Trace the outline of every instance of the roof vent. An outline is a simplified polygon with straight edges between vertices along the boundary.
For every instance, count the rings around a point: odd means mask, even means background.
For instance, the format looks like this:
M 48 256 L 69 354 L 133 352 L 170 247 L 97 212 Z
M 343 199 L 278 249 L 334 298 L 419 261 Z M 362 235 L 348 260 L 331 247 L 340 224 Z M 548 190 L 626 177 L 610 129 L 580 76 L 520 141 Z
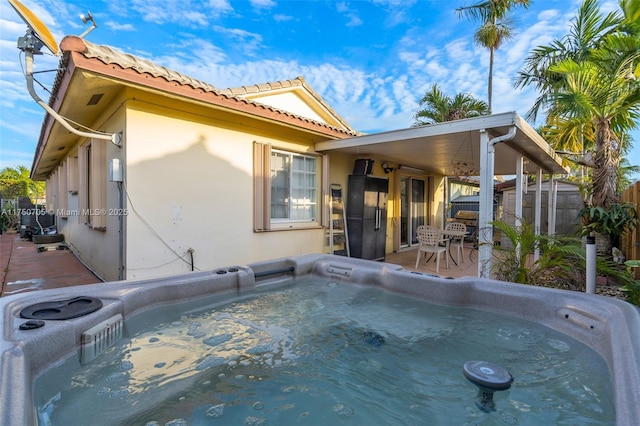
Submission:
M 104 95 L 105 94 L 101 93 L 99 94 L 95 94 L 92 96 L 87 104 L 87 106 L 92 106 L 98 104 L 101 99 Z

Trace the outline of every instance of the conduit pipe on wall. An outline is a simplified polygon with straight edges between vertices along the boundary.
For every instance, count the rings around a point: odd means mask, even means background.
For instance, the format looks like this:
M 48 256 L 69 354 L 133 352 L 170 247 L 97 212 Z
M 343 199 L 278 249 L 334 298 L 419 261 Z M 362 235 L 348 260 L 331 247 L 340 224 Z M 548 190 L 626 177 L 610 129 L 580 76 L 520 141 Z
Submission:
M 89 138 L 107 140 L 118 146 L 120 145 L 120 137 L 119 133 L 108 134 L 97 132 L 85 132 L 77 129 L 70 125 L 65 118 L 61 116 L 55 111 L 37 95 L 34 87 L 33 68 L 33 52 L 25 49 L 26 82 L 29 93 L 34 100 L 51 116 L 69 131 L 79 136 Z

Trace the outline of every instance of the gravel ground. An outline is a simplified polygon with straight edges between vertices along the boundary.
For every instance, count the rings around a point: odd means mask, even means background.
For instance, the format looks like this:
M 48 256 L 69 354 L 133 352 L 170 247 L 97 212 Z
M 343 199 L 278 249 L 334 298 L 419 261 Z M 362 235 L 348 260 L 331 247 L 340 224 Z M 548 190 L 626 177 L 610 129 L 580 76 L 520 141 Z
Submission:
M 613 297 L 623 300 L 626 300 L 627 298 L 626 294 L 621 291 L 618 286 L 605 285 L 601 286 L 596 286 L 596 294 Z

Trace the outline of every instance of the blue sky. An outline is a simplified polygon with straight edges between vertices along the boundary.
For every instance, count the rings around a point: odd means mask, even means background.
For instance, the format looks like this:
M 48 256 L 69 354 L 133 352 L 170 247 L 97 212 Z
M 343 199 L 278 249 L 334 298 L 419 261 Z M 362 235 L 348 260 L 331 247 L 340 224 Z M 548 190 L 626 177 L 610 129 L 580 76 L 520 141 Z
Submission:
M 449 97 L 461 92 L 486 100 L 487 88 L 488 52 L 473 43 L 473 33 L 479 24 L 457 17 L 454 11 L 457 7 L 473 4 L 475 0 L 284 1 L 272 0 L 232 1 L 220 0 L 20 0 L 48 26 L 59 43 L 65 35 L 80 35 L 87 27 L 78 16 L 90 10 L 99 26 L 85 38 L 93 43 L 106 45 L 145 58 L 172 69 L 222 88 L 256 84 L 302 76 L 330 105 L 358 131 L 369 133 L 410 127 L 420 98 L 436 82 Z M 0 0 L 0 167 L 23 165 L 31 167 L 44 112 L 28 95 L 22 73 L 22 57 L 15 43 L 27 28 L 6 0 Z M 524 117 L 537 95 L 531 88 L 520 92 L 513 88 L 513 80 L 531 49 L 566 35 L 569 21 L 574 17 L 580 2 L 575 0 L 533 0 L 529 10 L 516 9 L 513 15 L 515 36 L 496 52 L 493 112 L 517 111 Z M 59 60 L 49 55 L 36 57 L 36 70 L 55 69 Z M 626 157 L 631 164 L 640 165 L 640 131 L 633 134 L 635 149 Z M 50 87 L 54 73 L 43 73 L 36 76 L 45 87 Z M 617 0 L 601 0 L 601 8 L 608 11 L 617 8 Z M 40 88 L 39 95 L 47 101 L 50 95 Z

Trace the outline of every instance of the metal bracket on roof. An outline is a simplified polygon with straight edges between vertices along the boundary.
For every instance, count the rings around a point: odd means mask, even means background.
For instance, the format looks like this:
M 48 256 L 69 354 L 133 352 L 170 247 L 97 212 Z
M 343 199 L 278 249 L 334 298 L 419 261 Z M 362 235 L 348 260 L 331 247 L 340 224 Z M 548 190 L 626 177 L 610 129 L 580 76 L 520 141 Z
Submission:
M 27 25 L 27 30 L 24 36 L 18 39 L 17 47 L 25 53 L 25 75 L 28 91 L 32 98 L 52 117 L 70 132 L 82 137 L 93 139 L 97 139 L 108 140 L 119 146 L 121 137 L 117 134 L 110 134 L 96 131 L 88 132 L 81 131 L 73 127 L 65 118 L 61 116 L 39 97 L 34 88 L 34 74 L 33 67 L 34 55 L 38 54 L 42 54 L 41 50 L 44 46 L 55 55 L 59 55 L 59 46 L 50 31 L 42 21 L 30 10 L 17 0 L 8 0 L 11 5 Z M 94 25 L 80 37 L 82 37 L 97 26 L 90 12 L 88 12 L 88 17 L 81 16 L 83 22 L 91 21 Z
M 24 50 L 25 54 L 25 61 L 26 71 L 25 76 L 29 93 L 34 100 L 52 117 L 70 132 L 82 137 L 94 139 L 108 140 L 119 146 L 120 144 L 120 137 L 118 133 L 110 134 L 96 131 L 90 132 L 84 132 L 73 127 L 65 118 L 61 116 L 55 111 L 37 95 L 34 87 L 33 68 L 33 52 L 29 50 Z
M 85 16 L 84 14 L 80 14 L 80 18 L 85 25 L 89 20 L 92 24 L 91 27 L 85 30 L 79 37 L 79 38 L 83 38 L 96 28 L 97 28 L 97 25 L 90 11 L 87 11 L 87 15 Z

